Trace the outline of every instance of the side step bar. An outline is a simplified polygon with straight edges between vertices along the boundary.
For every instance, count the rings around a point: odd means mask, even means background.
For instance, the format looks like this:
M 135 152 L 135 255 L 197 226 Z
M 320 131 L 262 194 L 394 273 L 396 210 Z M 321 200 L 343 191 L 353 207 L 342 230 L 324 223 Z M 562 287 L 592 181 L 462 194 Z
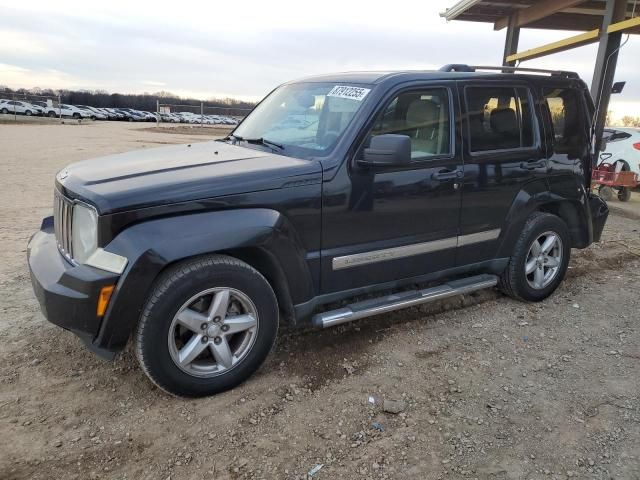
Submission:
M 405 291 L 354 303 L 341 308 L 316 314 L 311 318 L 314 326 L 325 328 L 371 316 L 389 312 L 454 296 L 460 295 L 495 286 L 499 280 L 496 275 L 483 274 L 449 282 L 439 286 L 418 290 Z

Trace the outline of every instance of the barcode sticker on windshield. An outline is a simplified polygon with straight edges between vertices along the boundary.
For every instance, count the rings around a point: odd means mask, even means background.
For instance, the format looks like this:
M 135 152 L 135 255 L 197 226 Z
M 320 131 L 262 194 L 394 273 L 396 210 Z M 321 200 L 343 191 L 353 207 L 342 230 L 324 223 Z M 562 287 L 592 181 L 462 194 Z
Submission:
M 333 97 L 356 100 L 361 102 L 370 91 L 370 89 L 360 87 L 348 86 L 338 86 L 333 87 L 331 91 L 326 95 L 329 97 Z

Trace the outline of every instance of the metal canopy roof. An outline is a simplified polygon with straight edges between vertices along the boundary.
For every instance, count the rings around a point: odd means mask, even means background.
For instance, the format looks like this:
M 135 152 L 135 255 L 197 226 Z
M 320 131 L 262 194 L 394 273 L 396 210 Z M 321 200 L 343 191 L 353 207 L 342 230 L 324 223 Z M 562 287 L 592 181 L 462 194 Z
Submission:
M 513 15 L 520 16 L 520 27 L 556 30 L 565 30 L 586 31 L 598 29 L 602 24 L 606 6 L 606 0 L 579 1 L 573 0 L 505 0 L 501 1 L 491 0 L 461 0 L 440 15 L 448 20 L 457 20 L 490 23 L 494 23 L 494 29 L 499 30 L 508 26 L 509 17 Z M 634 1 L 628 0 L 626 19 L 632 16 Z M 630 33 L 640 33 L 640 26 L 626 31 Z M 638 15 L 640 8 L 640 0 L 634 14 Z

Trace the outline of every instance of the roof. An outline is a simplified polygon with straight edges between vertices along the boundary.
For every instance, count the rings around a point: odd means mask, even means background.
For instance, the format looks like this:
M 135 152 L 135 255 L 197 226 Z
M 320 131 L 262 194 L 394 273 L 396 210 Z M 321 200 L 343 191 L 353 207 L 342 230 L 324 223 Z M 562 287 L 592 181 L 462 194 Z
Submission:
M 448 21 L 457 20 L 494 23 L 494 29 L 499 30 L 507 26 L 509 17 L 514 14 L 521 14 L 526 11 L 530 20 L 524 23 L 522 27 L 555 30 L 564 30 L 587 31 L 600 28 L 605 10 L 606 0 L 581 1 L 577 0 L 461 0 L 440 14 Z M 631 18 L 634 6 L 634 0 L 627 0 L 627 18 Z M 636 8 L 636 16 L 640 8 L 640 4 Z
M 503 73 L 499 71 L 502 67 L 469 67 L 465 65 L 446 65 L 443 69 L 450 67 L 465 67 L 469 69 L 456 71 L 442 70 L 415 70 L 379 71 L 345 72 L 312 76 L 299 79 L 287 83 L 310 82 L 344 82 L 350 84 L 367 84 L 371 85 L 385 83 L 399 83 L 409 81 L 458 79 L 482 77 L 486 78 L 503 79 L 505 75 L 510 75 L 510 78 L 550 78 L 539 74 L 557 73 L 556 78 L 578 78 L 574 72 L 553 72 L 548 70 L 522 69 L 522 74 L 517 70 L 513 73 Z M 482 69 L 492 69 L 489 71 Z

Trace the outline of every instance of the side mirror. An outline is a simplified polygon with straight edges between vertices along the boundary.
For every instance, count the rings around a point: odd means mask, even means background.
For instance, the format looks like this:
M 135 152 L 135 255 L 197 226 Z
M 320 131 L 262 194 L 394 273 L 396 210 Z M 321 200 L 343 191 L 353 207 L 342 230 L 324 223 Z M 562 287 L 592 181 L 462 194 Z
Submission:
M 376 166 L 384 166 L 405 165 L 410 163 L 411 159 L 411 141 L 410 136 L 393 134 L 385 134 L 372 137 L 369 148 L 364 149 L 364 159 L 358 162 L 363 165 Z

